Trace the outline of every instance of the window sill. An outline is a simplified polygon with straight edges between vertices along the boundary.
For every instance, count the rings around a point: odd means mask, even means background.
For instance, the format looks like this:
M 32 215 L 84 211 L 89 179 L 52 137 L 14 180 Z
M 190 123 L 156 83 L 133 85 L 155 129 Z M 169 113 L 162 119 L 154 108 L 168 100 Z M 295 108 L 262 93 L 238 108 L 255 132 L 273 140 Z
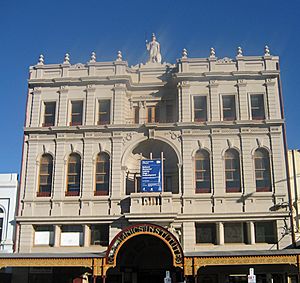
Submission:
M 37 195 L 35 196 L 40 197 L 50 197 L 51 195 L 51 193 L 49 192 L 37 192 Z
M 196 187 L 195 192 L 196 194 L 201 193 L 211 193 L 211 189 L 207 188 L 203 189 L 197 189 Z
M 44 123 L 43 122 L 42 127 L 52 127 L 55 125 L 51 123 Z
M 70 121 L 69 126 L 80 126 L 83 124 L 79 122 L 71 122 Z
M 262 188 L 256 188 L 256 192 L 271 192 L 272 191 L 270 187 L 266 187 Z
M 110 121 L 100 121 L 102 122 L 98 121 L 97 124 L 98 125 L 109 125 L 110 123 Z
M 226 188 L 226 193 L 241 193 L 241 188 L 229 188 L 231 189 Z
M 94 191 L 94 196 L 108 196 L 108 192 L 104 191 Z
M 65 196 L 79 196 L 79 192 L 73 192 L 67 191 L 66 193 L 65 191 Z

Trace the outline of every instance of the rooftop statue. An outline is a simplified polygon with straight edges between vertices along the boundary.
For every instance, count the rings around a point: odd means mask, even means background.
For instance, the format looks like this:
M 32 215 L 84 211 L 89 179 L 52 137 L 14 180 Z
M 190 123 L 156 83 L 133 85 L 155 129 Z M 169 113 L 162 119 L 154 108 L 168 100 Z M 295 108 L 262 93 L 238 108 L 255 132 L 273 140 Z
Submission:
M 152 35 L 152 41 L 150 42 L 149 43 L 146 39 L 146 47 L 149 52 L 149 58 L 148 62 L 155 63 L 161 63 L 161 59 L 160 46 L 159 42 L 156 41 L 156 38 L 154 32 Z

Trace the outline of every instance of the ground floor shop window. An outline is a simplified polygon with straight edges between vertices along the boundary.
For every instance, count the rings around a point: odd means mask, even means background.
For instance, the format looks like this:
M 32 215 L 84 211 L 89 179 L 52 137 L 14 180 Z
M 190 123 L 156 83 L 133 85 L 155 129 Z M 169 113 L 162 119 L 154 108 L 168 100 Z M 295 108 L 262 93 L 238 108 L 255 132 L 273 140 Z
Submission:
M 35 226 L 34 229 L 34 245 L 41 245 L 52 246 L 54 243 L 54 231 L 53 226 L 49 225 L 44 225 L 40 226 Z
M 276 223 L 273 221 L 269 221 L 267 222 L 256 222 L 255 225 L 255 242 L 258 243 L 262 243 L 275 244 L 277 239 L 276 234 Z
M 224 242 L 227 243 L 247 243 L 247 230 L 246 223 L 224 223 Z
M 216 224 L 214 223 L 203 223 L 205 224 L 196 223 L 196 243 L 199 244 L 205 243 L 210 244 L 216 244 Z
M 61 246 L 82 246 L 83 244 L 83 227 L 79 225 L 65 225 L 67 226 L 62 226 L 61 231 Z
M 92 225 L 91 228 L 91 245 L 95 245 L 108 246 L 109 240 L 109 225 L 105 224 L 100 224 L 98 225 Z

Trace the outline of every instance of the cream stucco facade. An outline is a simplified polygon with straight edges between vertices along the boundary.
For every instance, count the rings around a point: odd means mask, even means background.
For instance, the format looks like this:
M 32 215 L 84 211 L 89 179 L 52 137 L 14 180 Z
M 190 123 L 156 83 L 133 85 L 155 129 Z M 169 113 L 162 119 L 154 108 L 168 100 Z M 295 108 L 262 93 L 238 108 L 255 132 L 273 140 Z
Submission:
M 179 241 L 185 254 L 210 251 L 214 252 L 280 250 L 290 246 L 292 242 L 290 217 L 288 204 L 288 195 L 284 139 L 284 121 L 281 104 L 279 58 L 270 54 L 268 47 L 263 56 L 244 56 L 240 47 L 236 58 L 217 59 L 213 48 L 208 58 L 189 58 L 186 49 L 175 64 L 163 63 L 156 59 L 130 67 L 119 52 L 116 60 L 109 62 L 97 62 L 95 52 L 88 63 L 71 64 L 67 53 L 63 64 L 45 64 L 42 55 L 37 65 L 30 67 L 29 73 L 21 180 L 19 209 L 17 218 L 18 228 L 17 251 L 21 253 L 64 253 L 105 252 L 108 245 L 120 231 L 133 224 L 152 223 L 168 229 Z M 162 158 L 164 162 L 164 186 L 162 192 L 140 192 L 140 160 L 150 158 Z M 107 227 L 105 241 L 93 241 L 93 226 Z M 101 153 L 108 158 L 104 164 L 98 157 Z M 96 189 L 107 182 L 105 193 Z M 42 186 L 44 170 L 46 170 L 47 184 Z M 80 161 L 70 169 L 73 157 Z M 51 162 L 44 167 L 45 155 Z M 258 184 L 262 179 L 269 184 L 262 186 Z M 98 173 L 101 163 L 106 171 Z M 261 159 L 257 158 L 257 152 L 265 155 Z M 73 174 L 77 167 L 79 174 Z M 74 184 L 69 182 L 74 177 Z

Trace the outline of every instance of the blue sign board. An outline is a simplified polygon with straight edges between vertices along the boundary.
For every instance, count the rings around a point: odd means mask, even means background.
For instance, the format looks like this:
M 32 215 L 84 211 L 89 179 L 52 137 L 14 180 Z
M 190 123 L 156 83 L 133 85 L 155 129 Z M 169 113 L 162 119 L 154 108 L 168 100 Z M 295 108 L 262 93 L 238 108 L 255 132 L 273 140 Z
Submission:
M 161 160 L 142 160 L 141 163 L 141 191 L 144 192 L 162 192 L 162 164 Z

